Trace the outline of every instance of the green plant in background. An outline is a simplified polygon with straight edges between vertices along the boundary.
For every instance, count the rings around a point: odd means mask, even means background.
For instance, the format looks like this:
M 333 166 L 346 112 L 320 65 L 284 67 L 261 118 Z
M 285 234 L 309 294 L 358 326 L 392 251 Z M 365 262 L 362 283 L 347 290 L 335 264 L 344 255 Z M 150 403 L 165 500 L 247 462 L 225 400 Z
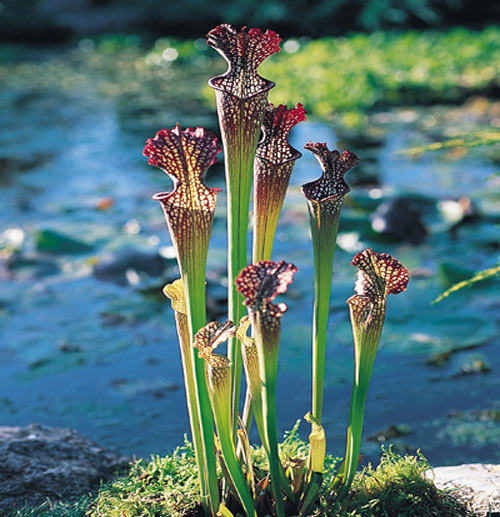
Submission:
M 301 154 L 288 144 L 288 135 L 293 126 L 305 118 L 302 104 L 292 108 L 267 104 L 267 92 L 275 84 L 258 76 L 257 67 L 266 57 L 279 50 L 279 37 L 271 31 L 263 32 L 257 29 L 239 31 L 222 24 L 208 34 L 208 44 L 220 52 L 229 64 L 228 72 L 209 81 L 215 90 L 224 150 L 228 199 L 228 322 L 206 322 L 205 293 L 206 260 L 218 189 L 207 188 L 201 179 L 219 151 L 214 135 L 202 128 L 162 130 L 147 142 L 144 152 L 151 164 L 164 170 L 174 181 L 173 192 L 156 194 L 153 198 L 161 202 L 170 235 L 176 250 L 181 279 L 165 287 L 164 292 L 171 300 L 175 312 L 202 504 L 205 514 L 229 517 L 243 512 L 250 517 L 269 515 L 284 517 L 288 515 L 308 516 L 318 505 L 324 478 L 326 446 L 325 430 L 321 424 L 327 327 L 334 251 L 343 197 L 349 190 L 343 175 L 360 161 L 354 153 L 330 151 L 325 144 L 308 143 L 305 147 L 317 157 L 323 170 L 320 178 L 303 186 L 309 209 L 314 251 L 315 275 L 315 299 L 313 329 L 313 413 L 305 416 L 311 427 L 308 452 L 305 456 L 297 450 L 284 460 L 279 451 L 276 412 L 276 387 L 282 316 L 288 308 L 284 303 L 273 303 L 276 296 L 285 292 L 298 268 L 292 264 L 270 260 L 277 223 L 294 163 Z M 349 299 L 355 347 L 355 370 L 345 465 L 340 494 L 346 495 L 353 480 L 358 462 L 366 393 L 385 314 L 385 295 L 403 291 L 408 281 L 407 271 L 395 258 L 368 249 L 357 255 L 352 262 L 360 269 L 355 289 L 357 294 Z M 239 419 L 242 360 L 245 368 L 248 402 L 252 406 L 267 465 L 255 465 L 247 433 L 250 421 L 243 422 Z M 250 196 L 253 178 L 254 182 L 254 264 L 248 264 L 247 249 Z M 213 352 L 219 345 L 228 340 L 227 356 Z M 258 145 L 261 128 L 265 134 Z M 224 481 L 219 486 L 219 472 Z M 251 336 L 246 335 L 251 324 Z

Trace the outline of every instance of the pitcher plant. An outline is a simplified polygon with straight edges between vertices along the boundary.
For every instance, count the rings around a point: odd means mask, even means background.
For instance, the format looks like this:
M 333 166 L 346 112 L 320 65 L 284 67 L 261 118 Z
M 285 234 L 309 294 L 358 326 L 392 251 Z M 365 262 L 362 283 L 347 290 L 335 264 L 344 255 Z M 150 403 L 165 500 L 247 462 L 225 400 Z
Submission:
M 150 164 L 164 170 L 173 182 L 173 190 L 153 195 L 161 204 L 178 262 L 180 278 L 163 289 L 171 300 L 177 328 L 191 432 L 199 474 L 200 500 L 205 516 L 306 516 L 318 511 L 326 450 L 326 431 L 322 424 L 324 382 L 333 261 L 343 199 L 350 190 L 343 175 L 360 162 L 354 152 L 329 150 L 327 144 L 309 142 L 304 147 L 317 157 L 322 172 L 319 178 L 302 186 L 309 214 L 314 260 L 314 300 L 312 330 L 313 387 L 311 411 L 305 418 L 311 425 L 308 457 L 282 458 L 278 441 L 276 388 L 282 322 L 286 321 L 287 304 L 274 302 L 277 295 L 285 295 L 298 267 L 283 260 L 272 261 L 273 245 L 283 203 L 295 162 L 302 154 L 288 143 L 290 130 L 306 118 L 303 105 L 274 107 L 266 98 L 274 83 L 258 75 L 258 67 L 266 58 L 279 51 L 280 38 L 274 31 L 244 28 L 238 31 L 225 23 L 208 32 L 207 43 L 222 55 L 228 64 L 227 72 L 208 81 L 215 93 L 224 157 L 227 202 L 228 255 L 227 260 L 228 300 L 227 323 L 206 322 L 206 262 L 219 189 L 207 187 L 202 179 L 220 151 L 215 135 L 203 128 L 181 130 L 178 124 L 172 129 L 163 129 L 147 142 L 144 151 Z M 386 312 L 386 296 L 406 290 L 409 272 L 392 256 L 367 249 L 356 255 L 351 263 L 358 267 L 355 295 L 347 300 L 354 337 L 355 367 L 344 466 L 337 476 L 342 485 L 335 496 L 347 496 L 358 465 L 367 390 Z M 268 472 L 254 466 L 248 430 L 239 413 L 243 366 L 248 399 L 267 460 Z M 252 184 L 254 197 L 252 263 L 248 257 L 249 215 Z M 215 350 L 227 342 L 227 354 Z

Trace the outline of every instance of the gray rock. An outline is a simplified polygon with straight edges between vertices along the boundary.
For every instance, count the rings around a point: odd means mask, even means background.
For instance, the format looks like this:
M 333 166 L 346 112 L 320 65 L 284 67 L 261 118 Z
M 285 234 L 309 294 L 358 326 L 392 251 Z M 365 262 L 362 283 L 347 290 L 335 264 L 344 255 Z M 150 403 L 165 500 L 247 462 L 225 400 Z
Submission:
M 433 480 L 438 488 L 446 490 L 453 490 L 457 497 L 463 502 L 475 513 L 480 517 L 486 517 L 491 515 L 491 517 L 500 516 L 500 465 L 486 464 L 465 464 L 456 466 L 437 467 L 427 473 L 428 477 Z
M 102 448 L 70 429 L 52 428 L 32 424 L 26 427 L 0 427 L 0 513 L 15 508 L 23 507 L 26 503 L 33 506 L 43 503 L 48 498 L 53 501 L 74 499 L 97 489 L 101 480 L 109 480 L 114 473 L 126 467 L 129 459 Z
M 416 202 L 405 198 L 394 198 L 386 201 L 381 204 L 372 215 L 371 220 L 372 229 L 377 233 L 384 235 L 398 242 L 409 241 L 413 244 L 419 244 L 423 242 L 428 232 L 422 221 L 421 212 L 420 208 Z

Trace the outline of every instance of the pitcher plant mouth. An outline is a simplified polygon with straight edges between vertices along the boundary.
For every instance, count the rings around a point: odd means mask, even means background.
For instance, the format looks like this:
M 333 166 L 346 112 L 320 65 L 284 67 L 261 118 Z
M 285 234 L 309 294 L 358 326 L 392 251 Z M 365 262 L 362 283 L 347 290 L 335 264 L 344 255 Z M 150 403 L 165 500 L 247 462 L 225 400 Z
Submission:
M 190 342 L 198 329 L 206 324 L 205 282 L 206 262 L 210 237 L 212 229 L 217 195 L 220 189 L 208 188 L 204 183 L 203 178 L 206 171 L 215 161 L 220 148 L 214 135 L 203 128 L 181 130 L 178 123 L 172 130 L 165 129 L 158 131 L 154 137 L 147 140 L 143 153 L 148 159 L 148 163 L 163 170 L 173 180 L 173 188 L 171 192 L 161 192 L 152 197 L 161 204 L 172 242 L 175 248 L 184 291 Z M 193 376 L 192 398 L 191 410 L 198 414 L 199 430 L 192 429 L 201 436 L 193 436 L 193 442 L 203 450 L 195 452 L 203 459 L 203 467 L 200 471 L 200 483 L 204 505 L 209 505 L 214 514 L 219 508 L 219 492 L 216 474 L 213 434 L 213 421 L 204 371 L 203 361 L 194 354 L 194 349 L 190 347 L 189 352 Z M 190 421 L 195 421 L 193 414 Z
M 283 260 L 277 263 L 273 261 L 261 261 L 255 265 L 251 264 L 242 270 L 236 281 L 238 292 L 242 294 L 245 298 L 244 304 L 249 310 L 252 323 L 256 315 L 259 314 L 261 324 L 266 328 L 270 330 L 277 326 L 282 316 L 287 309 L 286 304 L 282 303 L 276 304 L 272 303 L 278 294 L 286 292 L 289 284 L 293 282 L 293 276 L 298 269 L 295 265 L 287 263 Z
M 263 136 L 257 147 L 256 153 L 256 157 L 270 162 L 276 165 L 284 164 L 288 161 L 295 160 L 301 157 L 302 153 L 290 145 L 288 140 L 290 132 L 298 123 L 306 120 L 306 112 L 302 104 L 298 103 L 295 107 L 289 108 L 283 104 L 275 106 L 271 103 L 267 103 L 262 128 Z
M 344 174 L 355 166 L 359 164 L 359 159 L 355 153 L 348 151 L 340 152 L 336 150 L 330 151 L 325 143 L 317 143 L 309 142 L 303 147 L 312 152 L 318 161 L 322 170 L 322 176 L 314 181 L 307 183 L 302 186 L 302 191 L 308 201 L 319 203 L 324 202 L 333 201 L 335 206 L 335 202 L 340 200 L 351 190 L 344 179 Z
M 388 254 L 375 252 L 368 248 L 357 254 L 350 263 L 358 268 L 354 290 L 357 293 L 347 300 L 349 308 L 354 342 L 355 369 L 353 383 L 347 438 L 345 465 L 343 476 L 343 495 L 347 492 L 354 478 L 356 472 L 361 444 L 365 406 L 368 389 L 376 354 L 382 331 L 386 313 L 386 297 L 390 294 L 398 294 L 406 290 L 409 280 L 408 270 L 396 259 Z
M 244 26 L 239 32 L 228 24 L 222 24 L 211 30 L 207 35 L 207 44 L 216 50 L 227 61 L 228 69 L 224 74 L 210 79 L 209 84 L 212 88 L 228 93 L 239 99 L 246 99 L 267 91 L 275 86 L 275 83 L 261 77 L 257 72 L 259 66 L 269 56 L 280 51 L 279 44 L 282 40 L 274 31 L 268 30 L 264 32 L 256 27 L 248 30 Z
M 254 167 L 254 222 L 253 245 L 253 262 L 257 263 L 261 260 L 270 260 L 278 221 L 295 161 L 303 155 L 289 144 L 288 140 L 289 134 L 293 127 L 300 122 L 306 120 L 305 111 L 301 103 L 293 108 L 288 108 L 284 105 L 274 106 L 269 102 L 266 107 L 262 129 L 263 137 L 257 146 Z
M 359 163 L 358 157 L 353 153 L 349 151 L 340 152 L 336 150 L 330 151 L 325 143 L 316 143 L 310 142 L 305 145 L 305 149 L 310 150 L 319 162 L 322 172 L 319 178 L 302 186 L 302 190 L 307 202 L 313 247 L 314 261 L 314 298 L 312 340 L 313 367 L 312 376 L 312 415 L 320 423 L 322 417 L 328 319 L 334 258 L 340 215 L 344 197 L 350 190 L 344 179 L 344 174 Z
M 199 350 L 199 356 L 209 360 L 212 354 L 212 353 L 221 343 L 226 342 L 229 338 L 234 336 L 237 330 L 233 322 L 227 321 L 223 324 L 219 322 L 211 322 L 199 330 L 196 334 L 192 345 Z
M 217 196 L 221 189 L 207 187 L 203 180 L 205 172 L 215 161 L 220 149 L 215 136 L 203 128 L 181 130 L 177 124 L 172 130 L 162 129 L 152 138 L 148 140 L 143 154 L 148 157 L 148 163 L 163 170 L 173 180 L 173 190 L 169 192 L 161 192 L 154 195 L 153 199 L 161 203 L 170 233 L 178 258 L 181 276 L 187 273 L 190 268 L 205 266 L 208 243 L 212 228 Z

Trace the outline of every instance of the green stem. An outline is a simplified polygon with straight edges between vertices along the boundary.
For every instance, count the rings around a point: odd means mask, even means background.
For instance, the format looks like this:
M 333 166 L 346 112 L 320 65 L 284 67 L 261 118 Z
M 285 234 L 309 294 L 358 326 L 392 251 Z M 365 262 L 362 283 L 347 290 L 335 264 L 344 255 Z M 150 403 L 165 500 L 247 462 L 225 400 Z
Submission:
M 260 323 L 261 315 L 258 311 L 252 315 L 256 318 L 255 331 L 255 340 L 259 354 L 259 363 L 262 395 L 261 399 L 262 415 L 262 421 L 257 416 L 257 407 L 256 411 L 256 419 L 257 427 L 263 427 L 261 436 L 268 458 L 273 495 L 275 501 L 276 517 L 285 517 L 284 506 L 281 487 L 283 479 L 282 468 L 278 452 L 276 412 L 276 382 L 278 361 L 279 339 L 279 334 L 265 332 L 265 327 Z M 279 326 L 279 322 L 274 323 Z
M 248 432 L 250 432 L 254 411 L 252 398 L 249 387 L 247 387 L 245 397 L 245 401 L 243 410 L 242 421 L 244 425 Z
M 345 463 L 343 478 L 343 486 L 341 492 L 341 496 L 346 495 L 351 485 L 356 473 L 359 461 L 359 455 L 361 446 L 365 407 L 371 374 L 375 357 L 375 353 L 372 357 L 359 357 L 357 363 L 354 378 L 351 399 L 346 448 Z
M 219 489 L 216 466 L 213 421 L 208 390 L 206 382 L 204 360 L 199 358 L 193 346 L 191 349 L 195 387 L 197 396 L 202 447 L 205 471 L 205 489 L 202 488 L 202 495 L 208 494 L 209 503 L 213 516 L 217 513 L 220 503 Z M 206 321 L 205 290 L 205 280 L 204 275 L 198 278 L 193 274 L 193 279 L 182 279 L 186 288 L 186 301 L 191 340 L 199 329 L 205 325 Z M 206 501 L 202 502 L 206 505 Z
M 238 322 L 246 313 L 242 296 L 237 292 L 235 280 L 239 273 L 247 264 L 247 244 L 249 217 L 249 212 L 254 155 L 258 140 L 259 132 L 255 131 L 255 135 L 247 135 L 248 125 L 240 124 L 236 131 L 224 138 L 226 178 L 228 193 L 228 212 L 227 216 L 228 234 L 228 316 L 231 321 Z M 232 364 L 232 403 L 233 429 L 236 429 L 239 409 L 242 369 L 241 349 L 235 339 L 231 338 L 228 342 L 228 357 Z M 245 117 L 245 106 L 240 102 L 237 107 L 240 111 L 238 119 L 243 121 Z
M 314 255 L 314 271 L 315 275 L 314 284 L 315 295 L 312 340 L 312 362 L 313 366 L 312 379 L 312 416 L 320 423 L 322 418 L 325 370 L 327 333 L 332 279 L 332 273 L 335 249 L 335 244 L 339 222 L 339 211 L 333 217 L 329 214 L 324 214 L 319 204 L 309 202 L 311 227 Z
M 245 479 L 241 470 L 241 468 L 235 453 L 234 444 L 230 436 L 231 430 L 230 428 L 224 431 L 219 430 L 219 439 L 223 456 L 227 467 L 236 490 L 248 517 L 257 517 L 257 514 L 253 505 L 253 501 Z
M 187 405 L 191 431 L 200 481 L 202 500 L 206 500 L 209 498 L 208 483 L 206 478 L 207 472 L 205 465 L 199 415 L 199 403 L 196 388 L 196 383 L 194 375 L 193 357 L 191 343 L 189 333 L 189 327 L 186 314 L 176 311 L 175 316 L 180 345 L 181 357 L 184 377 Z
M 228 366 L 220 367 L 207 365 L 211 395 L 211 401 L 219 438 L 220 445 L 224 461 L 235 489 L 248 517 L 257 517 L 257 515 L 249 489 L 235 452 L 235 446 L 232 436 L 231 398 L 230 369 L 229 362 L 225 357 Z
M 316 503 L 323 479 L 323 474 L 316 472 L 310 472 L 310 478 L 304 490 L 299 516 L 300 517 L 307 517 L 311 515 L 311 511 L 315 503 Z

